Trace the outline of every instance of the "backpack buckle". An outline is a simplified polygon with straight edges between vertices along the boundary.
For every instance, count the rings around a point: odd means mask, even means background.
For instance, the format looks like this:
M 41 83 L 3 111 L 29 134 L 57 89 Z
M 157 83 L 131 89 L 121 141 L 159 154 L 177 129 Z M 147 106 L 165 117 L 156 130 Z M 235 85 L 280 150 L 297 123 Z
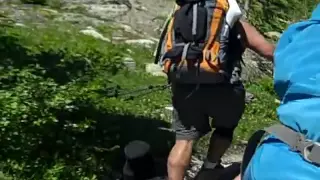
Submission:
M 307 160 L 309 162 L 318 166 L 320 166 L 320 143 L 311 141 L 312 140 L 307 140 L 306 143 L 305 148 L 304 146 L 303 152 L 301 152 L 305 160 Z

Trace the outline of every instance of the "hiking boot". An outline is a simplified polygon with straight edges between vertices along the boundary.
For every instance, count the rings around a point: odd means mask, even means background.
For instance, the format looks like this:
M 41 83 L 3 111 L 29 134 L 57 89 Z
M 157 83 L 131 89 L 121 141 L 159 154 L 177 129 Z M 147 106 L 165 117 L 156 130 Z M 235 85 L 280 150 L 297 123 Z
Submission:
M 224 168 L 221 164 L 221 162 L 219 162 L 214 169 L 205 168 L 202 164 L 202 166 L 198 173 L 195 177 L 194 180 L 218 180 L 220 176 L 223 172 Z

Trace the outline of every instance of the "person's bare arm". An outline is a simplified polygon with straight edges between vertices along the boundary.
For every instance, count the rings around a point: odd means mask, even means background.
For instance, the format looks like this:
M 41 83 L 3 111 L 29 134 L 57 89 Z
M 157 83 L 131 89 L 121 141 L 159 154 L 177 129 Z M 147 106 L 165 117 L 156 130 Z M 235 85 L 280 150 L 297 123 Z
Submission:
M 273 61 L 273 55 L 275 47 L 272 43 L 268 42 L 257 30 L 257 29 L 248 23 L 243 21 L 240 21 L 241 24 L 245 34 L 246 46 L 254 51 L 260 55 L 272 61 Z

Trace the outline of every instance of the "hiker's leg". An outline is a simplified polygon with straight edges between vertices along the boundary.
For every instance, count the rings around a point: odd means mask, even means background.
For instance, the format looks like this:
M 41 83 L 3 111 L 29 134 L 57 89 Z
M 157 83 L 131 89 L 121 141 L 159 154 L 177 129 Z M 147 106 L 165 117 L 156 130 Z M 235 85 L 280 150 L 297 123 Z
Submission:
M 197 125 L 193 126 L 188 126 L 187 123 L 182 123 L 187 119 L 194 120 L 194 122 L 204 121 L 205 119 L 209 119 L 204 116 L 196 118 L 191 118 L 196 116 L 193 116 L 189 113 L 184 113 L 180 117 L 178 111 L 176 111 L 176 120 L 175 118 L 174 128 L 176 132 L 176 142 L 169 155 L 168 162 L 168 174 L 169 180 L 183 180 L 184 178 L 186 169 L 189 165 L 192 153 L 192 149 L 194 141 L 200 138 L 204 134 L 208 132 L 207 128 L 206 130 L 200 130 L 205 128 L 197 128 Z M 208 122 L 206 127 L 210 127 Z M 184 121 L 181 117 L 185 117 Z
M 184 178 L 185 172 L 190 162 L 192 151 L 193 142 L 211 130 L 208 119 L 208 116 L 204 114 L 202 110 L 201 105 L 199 105 L 199 100 L 198 96 L 199 92 L 197 92 L 188 98 L 186 98 L 194 88 L 181 87 L 173 90 L 173 103 L 174 109 L 173 116 L 174 120 L 173 125 L 176 135 L 176 142 L 170 153 L 168 160 L 168 174 L 169 180 L 183 180 Z
M 218 165 L 219 162 L 221 158 L 226 151 L 232 143 L 233 135 L 234 128 L 218 128 L 220 127 L 216 128 L 212 135 L 210 139 L 210 143 L 207 154 L 207 159 L 205 166 L 208 166 L 209 169 L 210 165 L 210 163 L 213 169 L 214 167 L 212 166 Z
M 190 162 L 192 151 L 193 141 L 191 140 L 177 140 L 175 144 L 170 153 L 168 160 L 168 176 L 169 180 L 183 180 L 184 178 L 185 172 Z
M 240 119 L 244 111 L 245 105 L 245 89 L 241 86 L 236 87 L 229 85 L 222 86 L 215 88 L 214 93 L 218 95 L 214 98 L 216 103 L 211 107 L 215 108 L 210 110 L 213 119 L 212 126 L 216 128 L 211 137 L 208 151 L 207 156 L 207 160 L 205 164 L 209 167 L 215 166 L 232 143 L 234 130 L 237 126 Z

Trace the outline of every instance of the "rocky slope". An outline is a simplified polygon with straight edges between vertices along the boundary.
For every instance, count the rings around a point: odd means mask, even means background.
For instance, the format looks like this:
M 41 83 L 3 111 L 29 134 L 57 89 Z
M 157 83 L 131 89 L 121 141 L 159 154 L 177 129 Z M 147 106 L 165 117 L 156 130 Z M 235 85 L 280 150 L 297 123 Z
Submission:
M 48 6 L 36 6 L 21 4 L 20 1 L 14 0 L 12 1 L 0 1 L 0 15 L 11 19 L 18 23 L 22 24 L 27 22 L 38 23 L 49 20 L 53 23 L 58 22 L 68 22 L 78 26 L 84 30 L 84 32 L 95 37 L 113 41 L 123 40 L 130 44 L 134 43 L 141 44 L 154 49 L 163 23 L 168 14 L 172 9 L 173 5 L 173 1 L 165 0 L 150 0 L 146 1 L 132 0 L 123 0 L 119 1 L 109 0 L 55 0 L 49 1 Z M 244 56 L 245 63 L 243 77 L 244 80 L 251 80 L 258 77 L 271 74 L 272 64 L 264 60 L 253 52 L 248 49 Z M 109 37 L 105 37 L 98 31 L 99 27 L 115 27 L 118 31 L 112 33 Z M 148 65 L 147 70 L 158 75 L 159 68 Z M 278 34 L 272 33 L 266 33 L 271 36 L 278 36 Z

